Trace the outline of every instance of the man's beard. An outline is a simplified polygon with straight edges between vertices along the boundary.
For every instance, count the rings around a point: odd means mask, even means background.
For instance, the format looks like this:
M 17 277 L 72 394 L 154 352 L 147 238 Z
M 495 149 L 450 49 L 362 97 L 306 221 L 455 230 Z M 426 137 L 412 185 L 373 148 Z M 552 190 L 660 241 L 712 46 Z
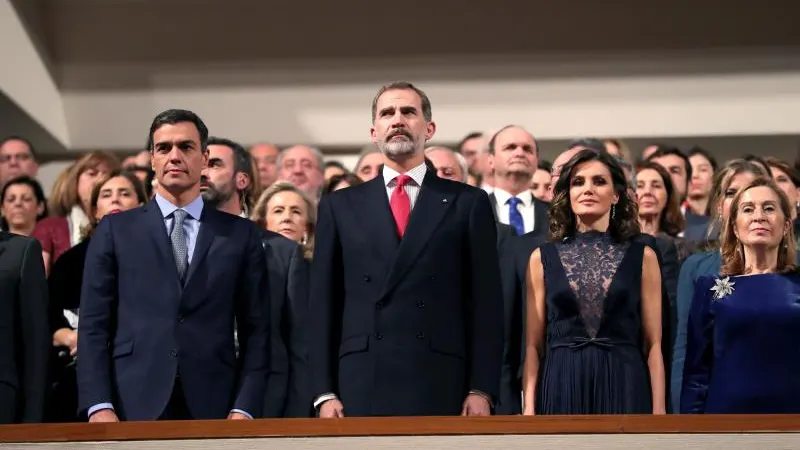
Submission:
M 220 190 L 214 185 L 206 180 L 204 187 L 202 191 L 202 196 L 205 203 L 212 207 L 216 209 L 221 205 L 225 203 L 232 197 L 233 193 L 227 193 Z
M 404 135 L 407 139 L 398 140 L 394 140 L 392 135 L 389 141 L 382 141 L 377 144 L 381 152 L 389 156 L 408 156 L 413 154 L 416 150 L 416 143 L 412 136 Z

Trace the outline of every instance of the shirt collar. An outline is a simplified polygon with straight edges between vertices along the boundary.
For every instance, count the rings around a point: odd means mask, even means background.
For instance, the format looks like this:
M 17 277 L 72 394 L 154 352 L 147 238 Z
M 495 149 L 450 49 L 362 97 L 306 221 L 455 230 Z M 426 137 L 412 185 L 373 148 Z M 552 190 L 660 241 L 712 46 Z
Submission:
M 202 197 L 198 195 L 193 201 L 181 209 L 185 210 L 192 218 L 199 221 L 203 210 L 204 204 Z M 164 218 L 169 217 L 175 210 L 179 209 L 178 207 L 167 200 L 157 193 L 155 199 L 161 211 Z
M 409 170 L 405 174 L 411 177 L 411 178 L 418 186 L 422 186 L 422 183 L 427 171 L 427 167 L 425 163 L 423 163 Z M 383 165 L 382 173 L 384 180 L 384 184 L 388 187 L 390 184 L 400 173 L 385 165 Z
M 506 205 L 509 199 L 512 197 L 510 193 L 501 189 L 495 187 L 494 192 L 495 197 L 498 205 Z M 533 199 L 532 192 L 527 189 L 515 196 L 522 201 L 522 203 L 525 207 L 529 207 L 533 204 Z

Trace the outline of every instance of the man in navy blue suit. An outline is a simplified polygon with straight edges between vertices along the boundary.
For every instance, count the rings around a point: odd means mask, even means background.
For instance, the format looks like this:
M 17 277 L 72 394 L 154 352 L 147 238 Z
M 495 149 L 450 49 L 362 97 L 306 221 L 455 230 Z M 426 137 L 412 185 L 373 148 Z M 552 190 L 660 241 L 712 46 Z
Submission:
M 439 177 L 425 165 L 424 146 L 436 129 L 427 95 L 409 83 L 401 82 L 382 87 L 373 101 L 371 137 L 385 155 L 381 174 L 371 181 L 330 194 L 321 200 L 311 273 L 309 358 L 314 403 L 320 417 L 440 415 L 488 415 L 497 397 L 503 342 L 503 309 L 494 219 L 487 194 L 478 188 Z
M 208 130 L 199 117 L 187 110 L 168 110 L 158 115 L 152 122 L 148 143 L 158 184 L 155 199 L 145 206 L 104 218 L 94 232 L 86 259 L 80 311 L 78 377 L 80 410 L 88 412 L 90 423 L 129 420 L 243 419 L 261 416 L 268 365 L 269 310 L 263 299 L 269 294 L 265 260 L 257 227 L 247 220 L 205 206 L 200 194 L 201 173 L 208 161 Z M 237 361 L 234 344 L 234 323 L 238 328 L 240 354 Z

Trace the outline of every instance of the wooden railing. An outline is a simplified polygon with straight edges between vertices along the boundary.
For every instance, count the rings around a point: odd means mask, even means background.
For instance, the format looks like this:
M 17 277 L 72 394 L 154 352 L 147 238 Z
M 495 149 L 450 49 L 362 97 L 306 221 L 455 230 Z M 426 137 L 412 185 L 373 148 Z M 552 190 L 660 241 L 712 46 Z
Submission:
M 535 417 L 503 416 L 470 418 L 454 417 L 310 419 L 268 419 L 248 421 L 205 421 L 135 422 L 104 424 L 40 424 L 0 426 L 0 443 L 46 443 L 100 441 L 225 439 L 295 437 L 411 436 L 570 435 L 649 434 L 659 435 L 682 434 L 762 434 L 800 433 L 800 415 L 751 415 L 707 416 L 668 415 L 664 416 L 539 416 Z

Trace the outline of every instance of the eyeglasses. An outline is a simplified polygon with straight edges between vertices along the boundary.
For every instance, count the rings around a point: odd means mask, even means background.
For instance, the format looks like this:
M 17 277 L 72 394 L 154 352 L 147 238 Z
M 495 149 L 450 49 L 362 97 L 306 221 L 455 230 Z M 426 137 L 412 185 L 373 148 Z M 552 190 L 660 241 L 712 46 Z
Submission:
M 29 153 L 18 153 L 16 154 L 6 154 L 0 155 L 0 163 L 8 163 L 13 159 L 19 162 L 27 161 L 33 158 Z

